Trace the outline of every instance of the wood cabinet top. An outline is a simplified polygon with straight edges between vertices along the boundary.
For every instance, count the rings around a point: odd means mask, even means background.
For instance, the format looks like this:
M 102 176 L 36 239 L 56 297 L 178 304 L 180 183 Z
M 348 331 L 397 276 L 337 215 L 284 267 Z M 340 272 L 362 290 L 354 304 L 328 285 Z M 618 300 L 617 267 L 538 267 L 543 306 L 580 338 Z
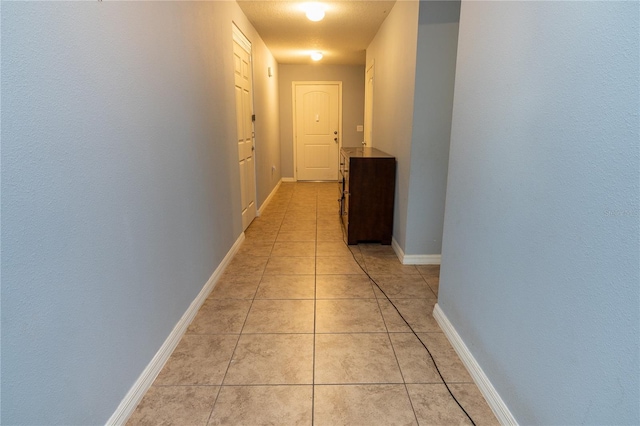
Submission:
M 341 149 L 344 156 L 348 158 L 350 157 L 371 158 L 394 158 L 393 156 L 374 148 L 352 148 L 346 147 Z

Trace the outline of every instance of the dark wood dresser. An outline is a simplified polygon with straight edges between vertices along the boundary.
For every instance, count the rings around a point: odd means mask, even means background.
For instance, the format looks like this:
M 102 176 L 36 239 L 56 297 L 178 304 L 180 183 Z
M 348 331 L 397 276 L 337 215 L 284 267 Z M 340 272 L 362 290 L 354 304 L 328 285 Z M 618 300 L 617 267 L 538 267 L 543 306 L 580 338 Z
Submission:
M 356 244 L 360 242 L 380 242 L 386 245 L 391 244 L 393 223 L 396 165 L 396 158 L 374 148 L 342 148 L 340 152 L 340 213 L 346 232 L 348 244 Z

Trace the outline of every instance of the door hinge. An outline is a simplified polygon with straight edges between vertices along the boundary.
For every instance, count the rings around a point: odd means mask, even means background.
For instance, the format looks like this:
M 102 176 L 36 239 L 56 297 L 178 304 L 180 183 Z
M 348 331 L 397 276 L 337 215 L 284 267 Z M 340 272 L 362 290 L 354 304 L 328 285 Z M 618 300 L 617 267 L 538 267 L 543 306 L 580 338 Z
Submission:
M 256 117 L 255 114 L 252 114 L 252 122 L 255 122 L 256 121 Z

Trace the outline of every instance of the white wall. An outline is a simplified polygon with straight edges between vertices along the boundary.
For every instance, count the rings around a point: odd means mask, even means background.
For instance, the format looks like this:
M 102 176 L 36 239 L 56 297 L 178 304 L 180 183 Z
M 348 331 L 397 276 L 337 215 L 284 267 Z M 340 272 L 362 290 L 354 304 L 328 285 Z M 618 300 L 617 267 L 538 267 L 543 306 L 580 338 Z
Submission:
M 397 158 L 397 168 L 393 235 L 403 249 L 406 241 L 407 223 L 407 212 L 409 189 L 415 81 L 419 1 L 397 1 L 367 49 L 366 60 L 367 67 L 375 63 L 373 122 L 373 146 L 392 155 Z
M 631 2 L 468 2 L 462 4 L 460 26 L 439 299 L 439 304 L 520 424 L 640 424 L 640 353 L 639 196 L 640 192 L 639 125 L 639 3 Z
M 241 233 L 232 61 L 231 21 L 236 19 L 257 48 L 257 67 L 274 63 L 234 2 L 14 2 L 2 4 L 2 224 L 2 424 L 104 424 Z M 272 114 L 256 137 L 259 151 L 265 140 L 277 145 L 278 114 Z M 275 88 L 257 77 L 255 91 L 277 94 Z M 275 162 L 280 148 L 272 146 L 264 156 Z M 272 181 L 258 184 L 262 197 Z M 257 108 L 275 108 L 273 98 Z
M 440 255 L 441 251 L 450 136 L 460 5 L 459 1 L 429 1 L 420 1 L 418 32 L 412 138 L 410 158 L 410 172 L 406 226 L 407 230 L 403 251 L 408 255 Z
M 326 65 L 318 64 L 306 65 L 280 64 L 277 76 L 279 83 L 281 144 L 282 176 L 287 177 L 294 177 L 293 140 L 292 81 L 342 81 L 343 111 L 342 117 L 343 123 L 342 146 L 348 147 L 360 146 L 363 139 L 363 132 L 356 132 L 356 125 L 363 125 L 364 115 L 364 66 L 350 65 Z

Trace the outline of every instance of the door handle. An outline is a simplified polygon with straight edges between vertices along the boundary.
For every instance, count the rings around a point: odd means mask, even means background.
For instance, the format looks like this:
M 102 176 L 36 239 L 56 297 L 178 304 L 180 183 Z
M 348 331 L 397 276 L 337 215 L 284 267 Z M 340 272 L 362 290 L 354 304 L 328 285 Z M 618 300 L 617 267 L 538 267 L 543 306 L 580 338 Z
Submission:
M 336 136 L 334 139 L 335 143 L 338 143 L 338 139 Z

